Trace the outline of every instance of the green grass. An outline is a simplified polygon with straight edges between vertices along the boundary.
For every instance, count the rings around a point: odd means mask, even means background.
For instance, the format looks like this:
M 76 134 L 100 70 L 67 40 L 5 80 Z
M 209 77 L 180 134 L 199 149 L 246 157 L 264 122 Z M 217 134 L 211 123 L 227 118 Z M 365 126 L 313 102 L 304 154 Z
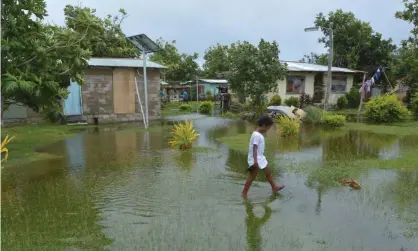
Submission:
M 358 109 L 356 108 L 357 109 L 352 108 L 339 110 L 337 109 L 333 110 L 329 110 L 330 113 L 337 114 L 353 116 L 353 115 L 357 115 L 357 113 Z M 364 115 L 365 114 L 365 110 L 363 108 L 360 113 L 360 115 Z
M 418 121 L 413 121 L 415 122 L 409 121 L 411 122 L 399 123 L 391 125 L 377 125 L 362 123 L 346 123 L 345 128 L 350 130 L 361 131 L 374 132 L 372 133 L 381 134 L 401 136 L 418 135 Z
M 135 124 L 117 124 L 113 125 L 105 124 L 99 126 L 91 125 L 75 125 L 71 126 L 65 125 L 45 124 L 33 125 L 26 125 L 2 128 L 1 135 L 2 140 L 7 134 L 10 137 L 14 137 L 6 147 L 9 151 L 8 161 L 2 164 L 6 166 L 20 165 L 36 161 L 48 159 L 59 158 L 60 156 L 53 155 L 46 153 L 34 152 L 35 149 L 55 142 L 63 140 L 79 132 L 88 128 L 98 127 L 99 129 L 103 127 L 116 126 L 122 130 L 134 130 L 140 132 L 144 131 L 155 132 L 162 132 L 164 127 L 160 126 L 152 126 L 145 130 L 142 125 Z
M 166 116 L 174 116 L 188 114 L 192 112 L 196 112 L 198 110 L 200 103 L 201 102 L 192 101 L 188 103 L 192 107 L 192 111 L 181 111 L 179 108 L 182 103 L 183 105 L 183 102 L 175 102 L 167 103 L 162 109 L 162 113 L 163 117 Z

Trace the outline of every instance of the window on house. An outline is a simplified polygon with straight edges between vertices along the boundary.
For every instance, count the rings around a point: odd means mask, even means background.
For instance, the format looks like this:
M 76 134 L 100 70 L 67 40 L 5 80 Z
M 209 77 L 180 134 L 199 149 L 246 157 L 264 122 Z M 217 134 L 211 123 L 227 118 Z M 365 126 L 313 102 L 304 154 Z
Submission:
M 287 82 L 286 89 L 286 93 L 294 93 L 299 94 L 304 92 L 305 86 L 305 76 L 287 76 Z
M 338 75 L 336 76 L 332 76 L 332 80 L 331 91 L 333 93 L 346 93 L 347 91 L 347 76 Z

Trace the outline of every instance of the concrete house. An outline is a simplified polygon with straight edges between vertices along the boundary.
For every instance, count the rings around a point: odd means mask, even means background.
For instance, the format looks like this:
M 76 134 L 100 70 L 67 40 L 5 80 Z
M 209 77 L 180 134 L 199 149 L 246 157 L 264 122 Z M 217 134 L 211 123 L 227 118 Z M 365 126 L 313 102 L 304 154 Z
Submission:
M 323 82 L 325 86 L 327 83 L 327 77 L 328 67 L 320 65 L 289 61 L 281 61 L 288 64 L 288 74 L 286 78 L 278 81 L 278 90 L 267 94 L 268 99 L 275 95 L 279 95 L 283 101 L 293 96 L 299 98 L 303 92 L 313 97 L 314 93 L 314 81 L 316 74 L 323 73 Z M 332 67 L 332 77 L 331 92 L 329 98 L 329 104 L 336 104 L 339 97 L 349 92 L 353 84 L 353 79 L 356 74 L 360 74 L 363 72 L 344 68 Z
M 143 121 L 142 116 L 136 92 L 135 79 L 137 80 L 139 92 L 143 109 L 145 109 L 144 98 L 143 63 L 142 59 L 95 58 L 89 60 L 89 67 L 85 72 L 85 82 L 83 86 L 78 85 L 78 83 L 72 82 L 68 88 L 70 93 L 67 99 L 63 101 L 63 113 L 70 120 L 84 120 L 90 123 L 95 123 L 125 121 Z M 148 106 L 149 120 L 155 120 L 160 118 L 160 70 L 165 67 L 153 62 L 147 61 L 148 97 Z M 12 106 L 4 114 L 3 118 L 5 123 L 14 123 L 37 122 L 41 120 L 40 115 L 23 106 Z

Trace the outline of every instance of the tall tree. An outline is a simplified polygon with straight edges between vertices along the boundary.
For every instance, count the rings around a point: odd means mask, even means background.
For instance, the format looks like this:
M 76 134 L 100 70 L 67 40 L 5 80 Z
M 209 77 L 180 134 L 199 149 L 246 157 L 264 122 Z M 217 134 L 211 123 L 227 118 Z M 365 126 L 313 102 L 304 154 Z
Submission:
M 228 72 L 230 69 L 230 61 L 228 53 L 229 47 L 226 45 L 217 44 L 214 46 L 212 46 L 208 48 L 205 52 L 204 57 L 205 62 L 203 66 L 204 73 L 205 77 L 210 78 L 216 78 L 223 74 L 221 73 Z
M 84 36 L 72 30 L 52 25 L 46 25 L 41 22 L 47 14 L 45 0 L 24 1 L 4 0 L 2 4 L 2 15 L 1 19 L 2 31 L 1 87 L 2 113 L 13 103 L 19 103 L 38 111 L 52 107 L 59 107 L 61 99 L 67 95 L 66 89 L 71 79 L 83 84 L 83 72 L 87 65 L 87 60 L 91 55 L 90 51 L 79 46 Z
M 261 39 L 257 47 L 246 41 L 232 44 L 229 51 L 231 66 L 231 72 L 229 78 L 229 82 L 232 89 L 239 94 L 245 93 L 255 100 L 258 107 L 261 107 L 261 99 L 262 95 L 273 91 L 277 89 L 277 81 L 284 78 L 287 71 L 286 66 L 281 63 L 279 59 L 279 48 L 278 44 L 275 40 L 271 43 Z
M 408 92 L 407 99 L 408 103 L 412 95 L 418 91 L 418 0 L 403 0 L 405 10 L 396 12 L 395 16 L 400 19 L 412 24 L 411 35 L 407 40 L 402 41 L 402 45 L 398 52 L 396 59 L 393 64 L 398 74 L 398 77 L 402 78 L 403 83 L 407 84 L 411 88 Z
M 324 43 L 326 48 L 329 48 L 330 44 L 328 27 L 330 27 L 330 23 L 333 22 L 334 40 L 333 47 L 334 55 L 333 66 L 367 70 L 371 73 L 379 66 L 388 66 L 391 60 L 391 54 L 397 48 L 392 43 L 391 39 L 383 39 L 381 34 L 374 32 L 370 24 L 360 20 L 355 17 L 354 13 L 350 12 L 345 12 L 340 9 L 334 12 L 331 12 L 326 15 L 320 13 L 316 16 L 315 25 L 321 28 L 324 34 L 323 38 L 319 38 L 319 42 Z
M 328 54 L 317 54 L 312 52 L 308 55 L 304 55 L 304 57 L 299 61 L 302 62 L 314 64 L 324 65 L 328 65 Z
M 123 9 L 119 10 L 118 14 L 114 16 L 108 15 L 103 19 L 97 16 L 96 15 L 96 10 L 91 8 L 68 5 L 64 9 L 65 20 L 67 28 L 71 29 L 79 33 L 84 33 L 84 39 L 80 45 L 82 48 L 91 50 L 93 57 L 115 57 L 130 58 L 138 56 L 138 49 L 125 39 L 125 35 L 120 26 L 127 16 L 127 12 Z
M 157 44 L 163 49 L 157 52 L 150 56 L 150 60 L 162 64 L 167 67 L 163 74 L 165 75 L 165 79 L 169 81 L 184 81 L 193 79 L 199 72 L 200 68 L 196 60 L 198 57 L 198 52 L 191 55 L 184 53 L 180 53 L 177 48 L 175 40 L 170 43 L 161 38 L 157 40 Z

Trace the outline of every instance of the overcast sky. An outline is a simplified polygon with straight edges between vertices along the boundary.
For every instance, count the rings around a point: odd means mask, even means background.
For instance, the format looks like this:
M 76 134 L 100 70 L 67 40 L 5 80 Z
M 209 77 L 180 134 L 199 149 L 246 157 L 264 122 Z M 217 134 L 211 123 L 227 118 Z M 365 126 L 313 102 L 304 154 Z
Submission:
M 410 25 L 394 17 L 394 12 L 404 8 L 400 0 L 255 0 L 151 0 L 147 1 L 139 0 L 46 0 L 49 16 L 47 20 L 59 24 L 64 24 L 63 9 L 66 4 L 80 5 L 96 9 L 98 15 L 102 17 L 108 14 L 116 14 L 118 9 L 125 8 L 129 15 L 122 27 L 126 35 L 145 33 L 153 40 L 162 37 L 167 41 L 176 40 L 179 51 L 189 53 L 198 52 L 201 59 L 206 48 L 217 43 L 227 44 L 240 40 L 246 40 L 256 44 L 262 38 L 269 40 L 278 40 L 281 52 L 279 57 L 284 60 L 299 60 L 306 54 L 313 52 L 321 53 L 325 51 L 322 45 L 317 43 L 320 32 L 304 32 L 305 27 L 312 26 L 316 13 L 334 11 L 339 8 L 354 12 L 357 18 L 369 22 L 375 31 L 382 33 L 384 37 L 390 37 L 397 43 L 409 36 Z

